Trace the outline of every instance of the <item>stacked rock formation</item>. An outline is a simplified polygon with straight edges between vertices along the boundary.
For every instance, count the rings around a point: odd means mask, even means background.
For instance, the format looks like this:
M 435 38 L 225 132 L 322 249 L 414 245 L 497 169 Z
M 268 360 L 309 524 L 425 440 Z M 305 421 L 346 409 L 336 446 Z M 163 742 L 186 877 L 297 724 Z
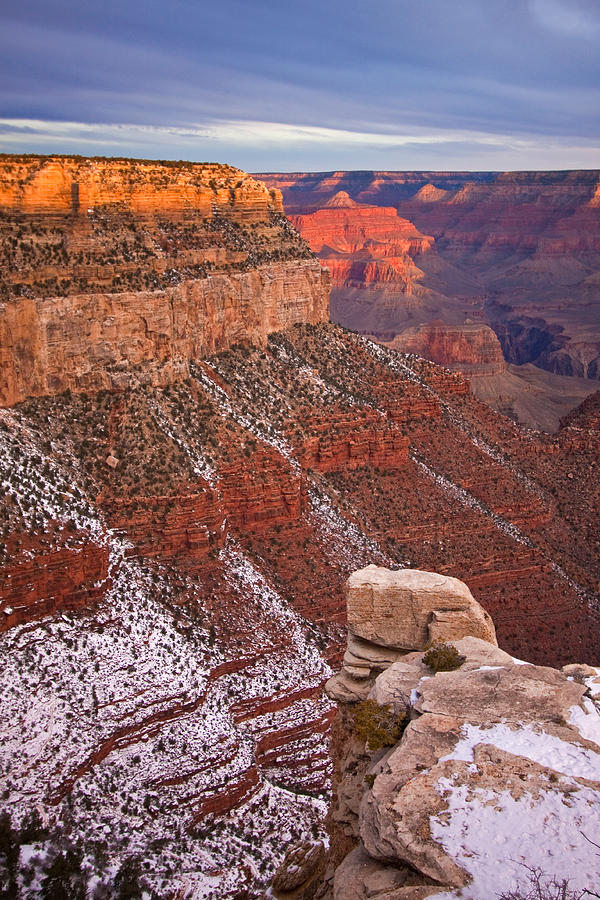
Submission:
M 600 840 L 600 715 L 596 698 L 600 691 L 600 669 L 574 664 L 559 670 L 521 663 L 497 647 L 492 621 L 462 582 L 435 574 L 408 570 L 393 572 L 370 565 L 350 577 L 347 587 L 349 642 L 342 672 L 328 682 L 327 691 L 340 704 L 332 742 L 336 773 L 332 812 L 330 869 L 319 896 L 345 900 L 379 897 L 389 900 L 421 900 L 434 895 L 485 900 L 509 890 L 528 890 L 528 873 L 537 869 L 542 885 L 554 878 L 576 891 L 597 890 L 600 879 L 600 858 L 596 849 Z M 375 752 L 357 731 L 356 701 L 368 697 L 372 707 L 404 723 L 403 735 Z M 437 671 L 422 649 L 431 641 L 452 641 L 458 656 L 453 670 Z
M 412 651 L 422 650 L 429 642 L 446 639 L 457 640 L 470 634 L 496 645 L 495 631 L 491 618 L 475 600 L 466 585 L 458 579 L 418 570 L 390 570 L 373 564 L 351 575 L 347 582 L 348 643 L 342 671 L 327 683 L 328 694 L 338 701 L 351 702 L 367 697 L 375 676 Z

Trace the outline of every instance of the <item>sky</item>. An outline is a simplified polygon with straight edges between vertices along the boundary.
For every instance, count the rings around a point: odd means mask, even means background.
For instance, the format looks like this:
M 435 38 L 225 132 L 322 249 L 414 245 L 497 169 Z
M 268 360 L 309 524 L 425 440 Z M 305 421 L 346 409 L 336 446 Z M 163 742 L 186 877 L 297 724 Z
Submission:
M 478 170 L 600 168 L 600 0 L 293 0 L 68 0 L 20 0 L 9 5 L 5 0 L 0 16 L 0 152 L 67 153 L 226 162 L 249 171 L 326 171 L 339 169 Z

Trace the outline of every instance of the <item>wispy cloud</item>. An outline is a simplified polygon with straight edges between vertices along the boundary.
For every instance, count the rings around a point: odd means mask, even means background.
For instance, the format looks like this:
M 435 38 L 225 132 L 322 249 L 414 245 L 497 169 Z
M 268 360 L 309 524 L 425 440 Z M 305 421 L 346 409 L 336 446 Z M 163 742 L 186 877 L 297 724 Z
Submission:
M 307 168 L 327 168 L 327 159 L 338 159 L 342 165 L 354 168 L 456 168 L 461 156 L 468 154 L 470 168 L 486 169 L 591 167 L 597 164 L 596 147 L 592 141 L 575 143 L 533 135 L 515 135 L 456 129 L 417 128 L 397 133 L 342 129 L 284 123 L 238 120 L 204 123 L 191 126 L 149 126 L 127 123 L 54 122 L 43 120 L 6 118 L 0 120 L 0 146 L 4 151 L 73 153 L 218 160 L 232 163 L 246 169 L 273 169 L 298 168 L 297 160 L 305 160 Z M 419 166 L 407 165 L 407 161 L 415 153 Z
M 567 3 L 560 0 L 531 0 L 531 8 L 538 20 L 543 26 L 557 34 L 568 37 L 582 38 L 591 41 L 596 40 L 600 34 L 600 11 L 595 1 L 594 6 L 577 0 L 571 0 Z
M 6 121 L 37 121 L 34 134 L 14 133 L 9 147 L 53 151 L 80 148 L 80 152 L 223 158 L 249 167 L 374 167 L 393 157 L 397 168 L 420 168 L 435 163 L 444 167 L 591 166 L 590 144 L 600 144 L 600 57 L 596 51 L 600 25 L 599 0 L 462 0 L 457 4 L 436 0 L 416 3 L 405 0 L 303 0 L 302 4 L 261 0 L 220 0 L 216 3 L 181 0 L 160 4 L 137 0 L 74 4 L 72 0 L 21 0 L 3 10 L 0 32 L 0 114 Z

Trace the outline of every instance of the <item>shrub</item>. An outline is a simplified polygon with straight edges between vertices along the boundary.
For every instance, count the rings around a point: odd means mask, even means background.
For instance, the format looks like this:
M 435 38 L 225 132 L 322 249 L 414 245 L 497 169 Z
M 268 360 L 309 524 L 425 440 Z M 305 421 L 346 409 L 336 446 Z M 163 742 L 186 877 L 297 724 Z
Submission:
M 388 705 L 379 705 L 373 700 L 366 700 L 357 704 L 354 711 L 355 721 L 355 730 L 358 737 L 366 742 L 369 750 L 376 750 L 394 745 L 400 739 L 408 721 L 406 714 L 400 714 L 396 712 Z
M 523 866 L 528 872 L 529 885 L 526 887 L 513 889 L 499 895 L 498 900 L 582 900 L 586 897 L 598 897 L 598 893 L 588 890 L 574 890 L 570 888 L 568 879 L 559 879 L 544 874 L 539 867 Z
M 423 657 L 423 662 L 436 673 L 458 669 L 465 661 L 466 657 L 462 656 L 454 645 L 439 641 L 434 641 L 426 652 Z

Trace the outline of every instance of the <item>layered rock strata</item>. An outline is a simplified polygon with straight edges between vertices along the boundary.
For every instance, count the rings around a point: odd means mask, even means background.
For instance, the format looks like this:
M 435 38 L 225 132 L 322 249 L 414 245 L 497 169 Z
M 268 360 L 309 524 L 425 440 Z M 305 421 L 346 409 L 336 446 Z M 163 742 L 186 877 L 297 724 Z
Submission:
M 387 345 L 406 353 L 415 353 L 451 369 L 463 372 L 471 379 L 478 376 L 500 375 L 506 371 L 506 365 L 499 340 L 493 330 L 487 325 L 476 323 L 465 323 L 461 325 L 451 325 L 436 321 L 429 324 L 406 330 L 389 342 L 383 341 Z
M 472 320 L 482 322 L 496 332 L 506 362 L 521 366 L 530 362 L 557 375 L 597 379 L 600 371 L 600 338 L 598 332 L 598 274 L 600 267 L 600 238 L 597 210 L 599 172 L 591 171 L 491 173 L 345 172 L 262 176 L 271 187 L 282 189 L 287 212 L 295 214 L 311 245 L 322 258 L 331 257 L 334 286 L 332 297 L 333 320 L 386 341 L 438 319 L 451 328 L 447 341 L 428 346 L 426 337 L 418 348 L 413 331 L 412 348 L 438 362 L 454 365 L 464 350 L 464 365 L 473 365 L 473 347 L 468 327 L 463 337 L 460 330 Z M 405 265 L 403 277 L 392 278 L 385 265 L 353 266 L 350 278 L 351 251 L 328 249 L 334 233 L 332 223 L 338 216 L 343 231 L 364 225 L 363 257 L 374 247 L 381 259 L 386 255 L 380 243 L 377 207 L 381 216 L 393 210 L 429 240 Z M 396 256 L 392 234 L 386 237 L 389 256 Z M 367 219 L 367 209 L 372 211 L 372 234 Z M 484 367 L 485 358 L 474 362 Z
M 296 323 L 328 321 L 329 277 L 282 214 L 281 196 L 232 166 L 52 157 L 3 157 L 0 168 L 0 405 L 12 405 L 30 396 L 127 388 L 135 371 L 140 382 L 164 386 L 189 375 L 189 362 L 240 342 L 264 345 L 267 335 Z
M 492 629 L 483 640 L 474 607 L 476 636 L 442 625 L 437 636 L 452 641 L 461 658 L 452 671 L 435 671 L 421 649 L 405 653 L 405 629 L 414 630 L 415 595 L 398 593 L 391 572 L 387 627 L 383 629 L 377 612 L 384 600 L 381 569 L 369 566 L 351 577 L 348 588 L 349 621 L 356 619 L 356 579 L 364 598 L 369 595 L 368 576 L 372 576 L 371 593 L 381 595 L 381 603 L 358 602 L 359 619 L 380 641 L 379 674 L 353 695 L 347 691 L 348 668 L 328 682 L 327 689 L 340 705 L 334 729 L 335 795 L 330 820 L 332 841 L 330 867 L 319 896 L 343 900 L 361 900 L 380 895 L 398 900 L 421 900 L 438 895 L 486 900 L 500 891 L 529 890 L 527 872 L 538 871 L 544 884 L 554 879 L 576 891 L 595 890 L 600 880 L 600 865 L 596 851 L 600 834 L 600 708 L 595 699 L 600 692 L 600 669 L 568 664 L 562 671 L 521 663 L 496 646 Z M 355 701 L 368 695 L 373 707 L 405 720 L 403 734 L 375 752 L 356 733 Z M 455 589 L 446 579 L 428 574 L 426 605 L 430 622 Z M 409 584 L 424 577 L 407 572 L 403 577 Z M 556 856 L 556 835 L 561 834 L 561 855 Z M 460 595 L 470 595 L 464 584 Z M 369 629 L 369 607 L 374 615 Z
M 315 261 L 303 260 L 279 265 L 264 266 L 240 274 L 220 274 L 186 282 L 165 291 L 87 294 L 40 299 L 22 298 L 0 306 L 0 404 L 8 407 L 29 397 L 60 393 L 66 390 L 91 393 L 104 389 L 123 390 L 135 381 L 157 386 L 180 380 L 189 374 L 189 362 L 243 341 L 264 345 L 268 334 L 302 322 L 321 322 L 328 317 L 328 275 Z
M 216 208 L 227 209 L 237 218 L 250 221 L 263 219 L 270 208 L 282 212 L 281 195 L 277 189 L 269 190 L 244 172 L 231 166 L 207 163 L 165 162 L 150 160 L 48 156 L 4 156 L 1 163 L 0 207 L 15 213 L 72 215 L 87 214 L 94 208 L 120 204 L 139 214 L 182 214 L 199 211 L 209 217 Z

